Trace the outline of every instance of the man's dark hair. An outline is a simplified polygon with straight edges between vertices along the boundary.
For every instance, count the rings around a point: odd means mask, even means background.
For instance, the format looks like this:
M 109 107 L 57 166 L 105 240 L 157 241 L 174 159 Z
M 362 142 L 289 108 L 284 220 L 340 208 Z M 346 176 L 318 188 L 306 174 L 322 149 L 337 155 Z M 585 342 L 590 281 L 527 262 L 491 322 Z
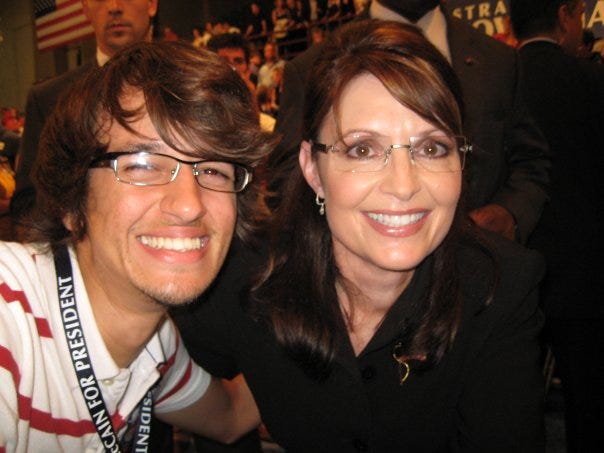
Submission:
M 540 34 L 550 33 L 555 30 L 558 22 L 558 11 L 561 6 L 567 4 L 572 11 L 578 6 L 580 0 L 511 0 L 510 5 L 510 15 L 515 36 L 520 40 L 528 39 Z
M 239 33 L 223 33 L 212 36 L 207 44 L 207 48 L 212 51 L 216 53 L 221 49 L 226 48 L 230 48 L 243 49 L 245 57 L 246 62 L 250 61 L 249 60 L 249 50 L 247 42 L 243 35 Z

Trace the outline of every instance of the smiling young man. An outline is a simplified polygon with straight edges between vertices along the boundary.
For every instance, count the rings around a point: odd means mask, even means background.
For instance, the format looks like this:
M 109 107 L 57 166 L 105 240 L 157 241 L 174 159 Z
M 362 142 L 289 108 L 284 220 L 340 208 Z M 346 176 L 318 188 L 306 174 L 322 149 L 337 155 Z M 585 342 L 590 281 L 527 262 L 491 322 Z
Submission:
M 35 176 L 38 201 L 27 244 L 0 243 L 0 451 L 147 451 L 152 409 L 161 420 L 219 440 L 230 441 L 259 424 L 257 408 L 244 382 L 222 383 L 191 362 L 166 311 L 195 299 L 206 289 L 220 270 L 235 230 L 242 240 L 252 230 L 257 190 L 252 178 L 253 167 L 273 147 L 273 140 L 260 130 L 251 94 L 239 77 L 217 56 L 182 43 L 142 43 L 122 53 L 78 83 L 62 101 L 45 129 Z

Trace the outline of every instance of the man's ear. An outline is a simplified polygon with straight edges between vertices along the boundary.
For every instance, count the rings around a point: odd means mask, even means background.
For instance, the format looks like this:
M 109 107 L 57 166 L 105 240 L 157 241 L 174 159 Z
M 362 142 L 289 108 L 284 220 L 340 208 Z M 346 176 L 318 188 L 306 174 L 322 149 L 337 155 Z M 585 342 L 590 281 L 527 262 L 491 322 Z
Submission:
M 318 171 L 317 162 L 313 155 L 311 148 L 311 144 L 307 141 L 303 141 L 300 146 L 299 159 L 299 164 L 305 179 L 309 185 L 318 196 L 324 199 L 324 194 L 320 176 Z
M 158 0 L 150 0 L 148 9 L 149 17 L 155 17 L 155 16 L 157 12 L 158 4 Z

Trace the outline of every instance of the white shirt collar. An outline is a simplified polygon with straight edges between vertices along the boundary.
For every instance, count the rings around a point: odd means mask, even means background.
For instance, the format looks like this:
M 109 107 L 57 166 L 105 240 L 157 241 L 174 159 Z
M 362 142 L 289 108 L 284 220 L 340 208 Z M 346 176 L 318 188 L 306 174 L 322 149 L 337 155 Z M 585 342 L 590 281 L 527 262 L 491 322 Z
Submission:
M 420 29 L 431 43 L 440 50 L 442 54 L 446 57 L 449 62 L 451 61 L 449 47 L 447 39 L 447 28 L 446 19 L 441 9 L 437 6 L 432 10 L 426 13 L 423 17 L 419 19 L 415 25 Z M 411 23 L 408 19 L 387 8 L 376 1 L 372 1 L 370 5 L 369 12 L 370 17 L 383 20 L 392 20 L 405 23 Z
M 97 46 L 96 53 L 96 58 L 98 66 L 101 67 L 110 59 L 110 57 L 104 53 Z
M 560 45 L 558 41 L 552 38 L 544 36 L 536 36 L 532 38 L 531 38 L 521 41 L 518 47 L 519 50 L 521 48 L 528 44 L 535 42 L 545 42 L 552 43 L 558 45 Z

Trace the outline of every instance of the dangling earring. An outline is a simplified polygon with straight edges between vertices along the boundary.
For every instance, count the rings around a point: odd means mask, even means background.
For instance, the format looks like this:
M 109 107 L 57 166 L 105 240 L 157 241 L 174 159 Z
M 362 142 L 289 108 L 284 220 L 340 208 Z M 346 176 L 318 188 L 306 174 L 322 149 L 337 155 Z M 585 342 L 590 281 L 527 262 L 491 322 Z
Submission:
M 325 213 L 325 204 L 324 199 L 322 199 L 317 193 L 316 197 L 315 202 L 319 207 L 319 213 L 320 215 L 324 215 Z

